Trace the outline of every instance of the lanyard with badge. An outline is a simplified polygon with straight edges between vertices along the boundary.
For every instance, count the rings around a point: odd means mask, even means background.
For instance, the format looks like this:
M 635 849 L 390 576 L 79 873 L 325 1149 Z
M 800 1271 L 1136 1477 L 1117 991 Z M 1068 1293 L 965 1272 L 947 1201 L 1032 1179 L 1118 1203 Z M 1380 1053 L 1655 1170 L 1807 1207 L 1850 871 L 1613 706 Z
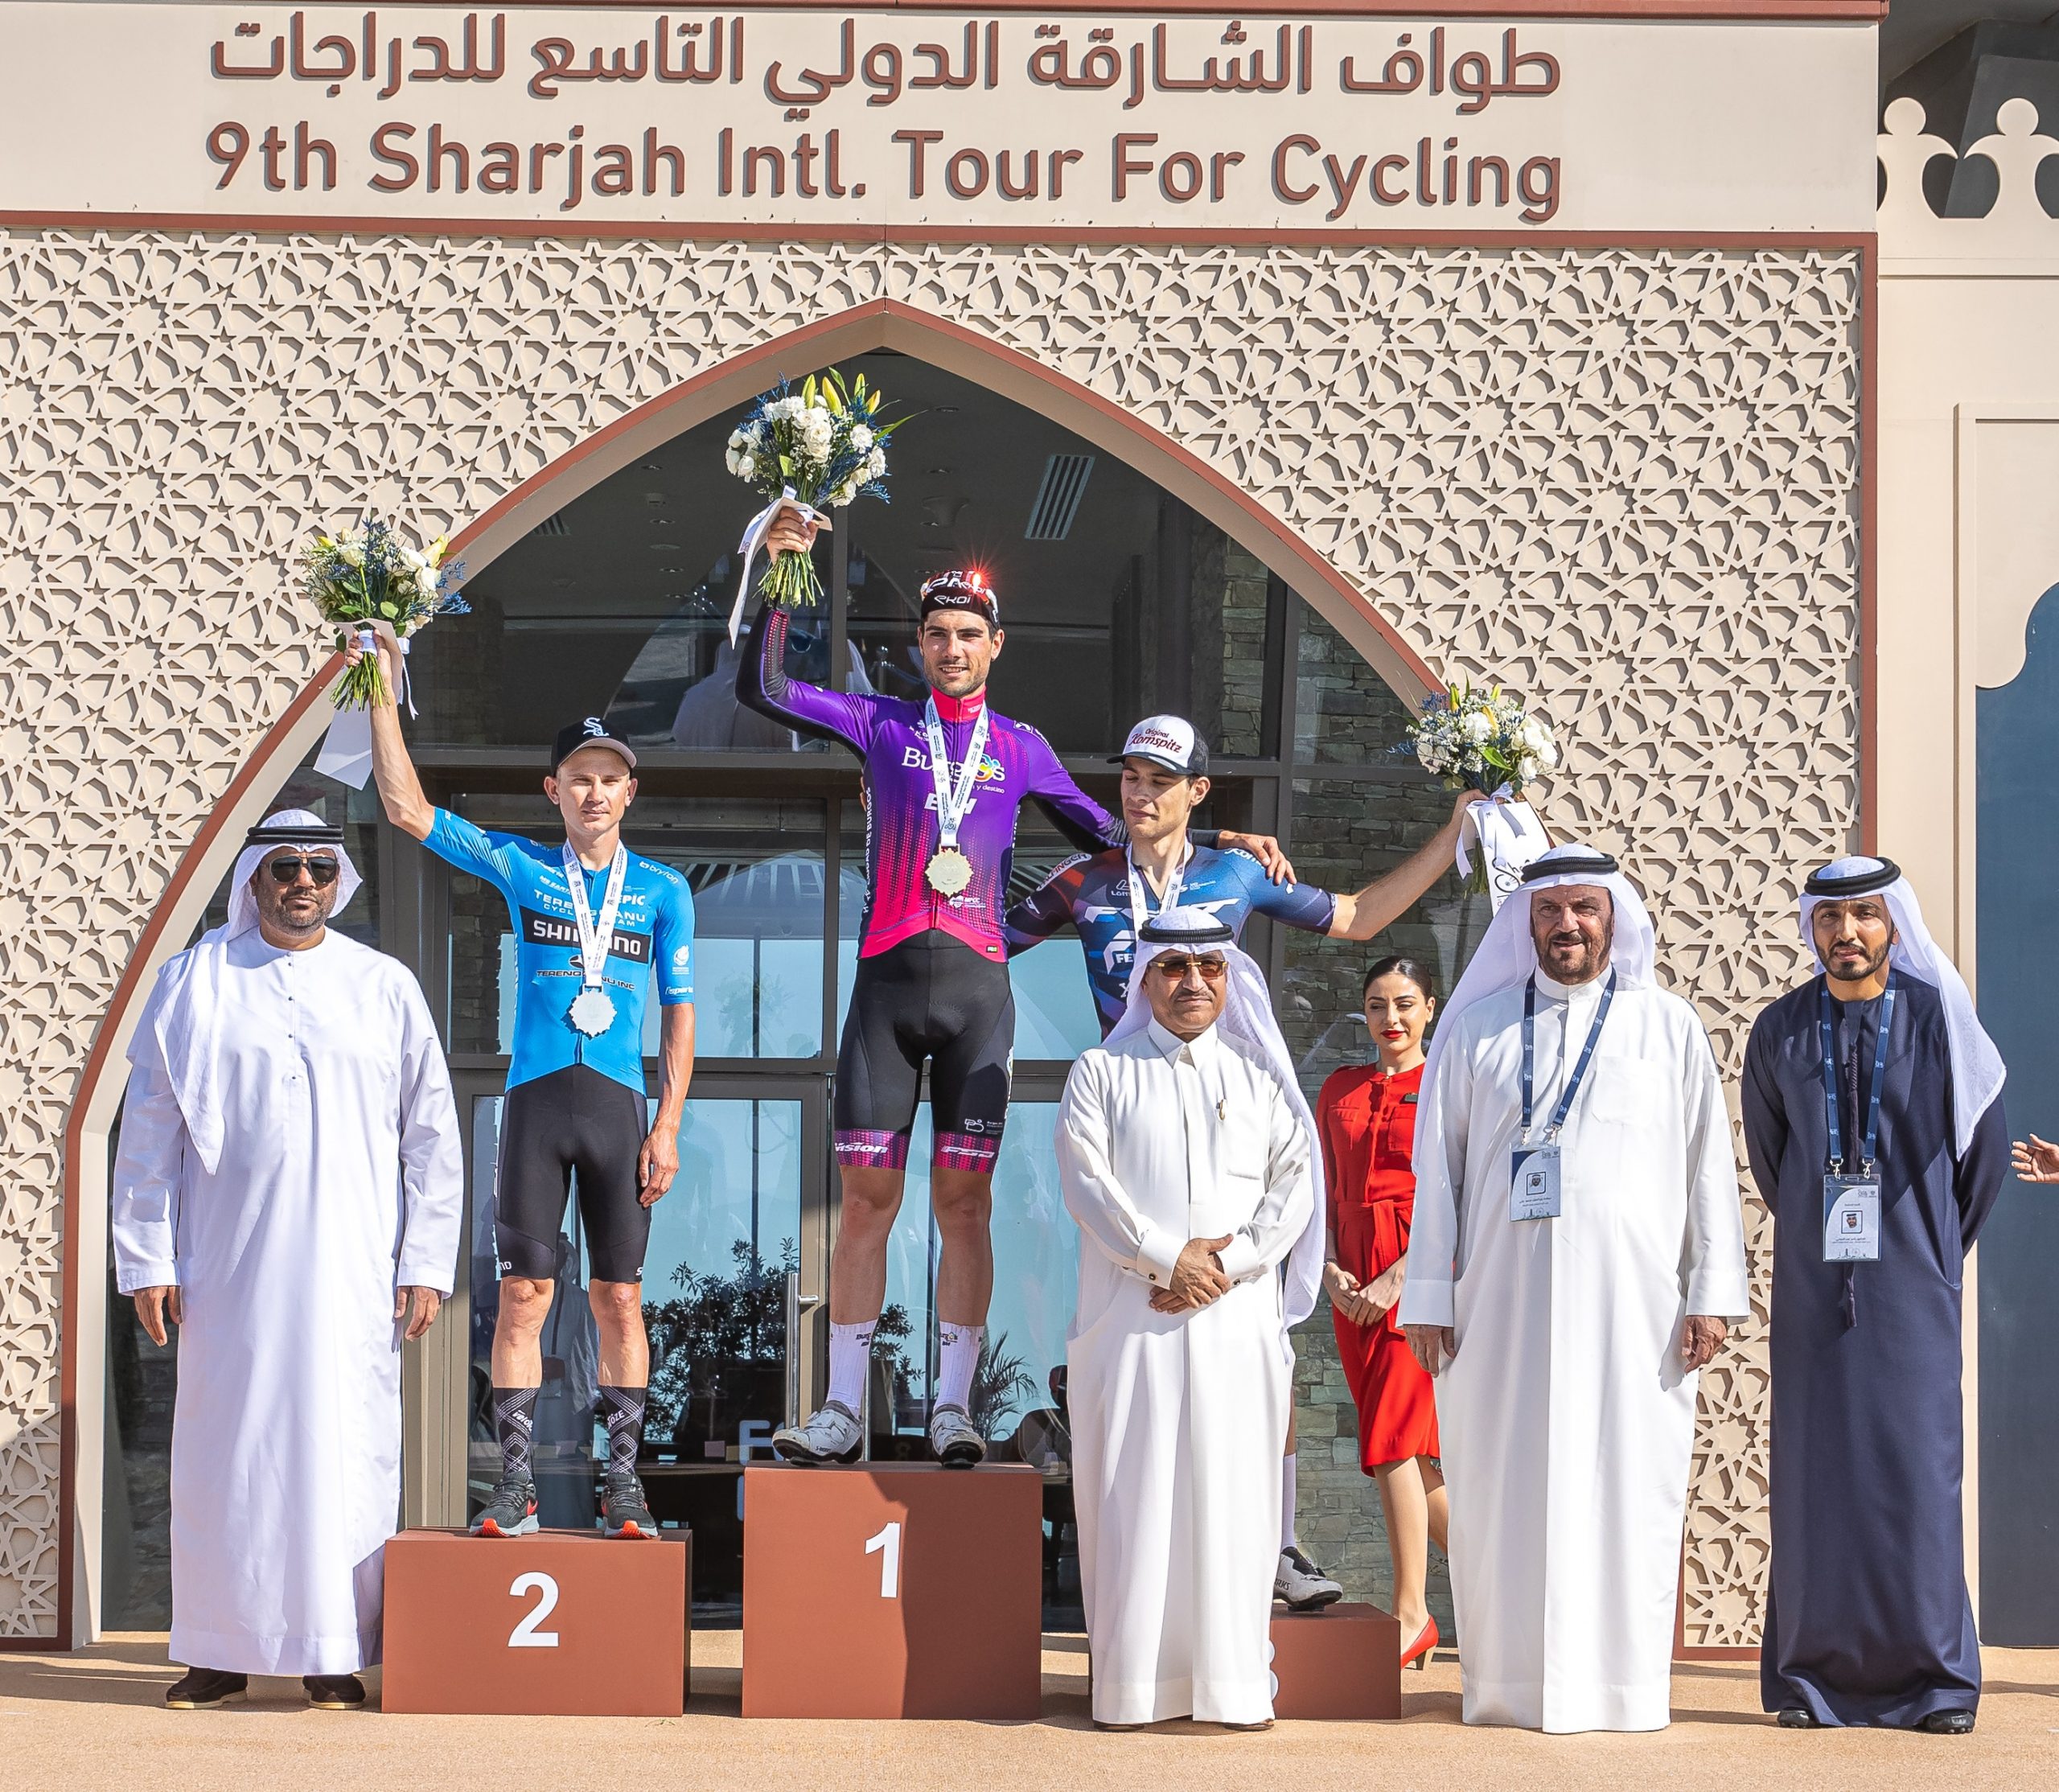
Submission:
M 1512 1222 L 1560 1218 L 1562 1206 L 1560 1136 L 1592 1061 L 1613 1001 L 1617 977 L 1612 970 L 1602 993 L 1597 1012 L 1576 1063 L 1539 1143 L 1532 1144 L 1535 1017 L 1535 979 L 1525 984 L 1522 1058 L 1522 1122 L 1518 1145 L 1513 1153 L 1510 1194 L 1510 1217 Z
M 1823 1260 L 1830 1264 L 1877 1260 L 1880 1254 L 1880 1185 L 1876 1164 L 1878 1124 L 1896 990 L 1891 971 L 1882 997 L 1866 1120 L 1855 1174 L 1844 1153 L 1839 1116 L 1832 1010 L 1827 981 L 1819 985 L 1819 1019 L 1823 1045 L 1829 1165 L 1823 1178 Z
M 924 868 L 927 882 L 939 894 L 949 898 L 961 894 L 972 882 L 972 865 L 957 844 L 962 823 L 972 802 L 988 736 L 991 712 L 983 705 L 973 726 L 965 758 L 954 779 L 941 723 L 933 697 L 925 705 L 924 724 L 939 832 L 939 845 Z
M 587 897 L 585 869 L 568 841 L 561 849 L 562 864 L 572 902 L 579 940 L 583 988 L 569 1008 L 568 1019 L 574 1029 L 589 1038 L 606 1033 L 615 1017 L 614 1004 L 602 987 L 604 968 L 623 892 L 627 856 L 625 848 L 619 844 L 610 865 L 601 911 L 597 922 Z

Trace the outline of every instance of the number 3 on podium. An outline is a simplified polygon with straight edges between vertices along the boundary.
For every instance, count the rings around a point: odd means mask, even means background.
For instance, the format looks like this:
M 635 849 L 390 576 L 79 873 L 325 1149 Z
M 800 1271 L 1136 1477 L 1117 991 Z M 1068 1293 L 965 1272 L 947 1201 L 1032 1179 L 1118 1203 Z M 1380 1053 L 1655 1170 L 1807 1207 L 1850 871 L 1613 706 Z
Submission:
M 900 1521 L 892 1521 L 865 1543 L 865 1553 L 882 1555 L 880 1596 L 882 1599 L 895 1599 L 898 1595 L 902 1524 Z
M 539 1595 L 536 1605 L 520 1619 L 510 1635 L 508 1646 L 512 1648 L 555 1648 L 560 1645 L 558 1632 L 540 1630 L 537 1627 L 554 1609 L 559 1597 L 559 1588 L 553 1576 L 532 1571 L 519 1575 L 510 1587 L 510 1596 L 519 1598 L 531 1593 Z

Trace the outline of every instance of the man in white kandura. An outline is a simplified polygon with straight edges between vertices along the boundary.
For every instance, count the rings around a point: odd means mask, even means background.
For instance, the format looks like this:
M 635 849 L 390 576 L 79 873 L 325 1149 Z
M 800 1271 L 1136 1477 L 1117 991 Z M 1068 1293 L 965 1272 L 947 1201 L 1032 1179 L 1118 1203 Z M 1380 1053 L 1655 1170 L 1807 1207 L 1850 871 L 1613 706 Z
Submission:
M 461 1138 L 442 1051 L 419 986 L 401 964 L 327 928 L 360 882 L 336 829 L 305 810 L 285 810 L 252 831 L 232 879 L 228 920 L 163 968 L 136 1034 L 113 1182 L 113 1238 L 120 1291 L 134 1296 L 143 1329 L 162 1345 L 166 1316 L 180 1327 L 171 1478 L 171 1656 L 191 1670 L 166 1694 L 172 1708 L 197 1709 L 243 1696 L 250 1673 L 302 1675 L 310 1704 L 334 1710 L 364 1704 L 357 1671 L 380 1659 L 383 1545 L 397 1527 L 400 1491 L 401 1342 L 425 1334 L 454 1284 L 463 1205 Z
M 1423 1082 L 1414 1157 L 1418 1188 L 1399 1316 L 1416 1354 L 1436 1382 L 1466 1722 L 1568 1731 L 1658 1729 L 1668 1723 L 1675 1607 L 1699 1372 L 1749 1307 L 1732 1128 L 1711 1047 L 1692 1006 L 1655 983 L 1654 927 L 1638 893 L 1609 856 L 1573 843 L 1543 853 L 1498 912 L 1441 1017 Z
M 1316 1136 L 1257 967 L 1234 943 L 1231 927 L 1204 910 L 1176 907 L 1143 923 L 1125 1018 L 1073 1066 L 1060 1109 L 1056 1148 L 1066 1205 L 1082 1231 L 1076 1313 L 1066 1350 L 1075 1490 L 1096 1722 L 1124 1727 L 1186 1716 L 1246 1728 L 1272 1722 L 1268 1638 L 1282 1493 L 1278 1467 L 1292 1408 L 1291 1354 L 1283 1347 L 1281 1264 L 1309 1276 L 1320 1256 Z

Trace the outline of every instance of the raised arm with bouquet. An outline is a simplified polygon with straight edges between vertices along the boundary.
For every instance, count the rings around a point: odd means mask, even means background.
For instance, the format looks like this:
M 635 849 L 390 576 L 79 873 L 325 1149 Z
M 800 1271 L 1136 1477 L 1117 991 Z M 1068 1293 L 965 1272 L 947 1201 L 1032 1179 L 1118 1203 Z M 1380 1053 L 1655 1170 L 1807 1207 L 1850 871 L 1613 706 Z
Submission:
M 1519 884 L 1523 869 L 1550 845 L 1549 836 L 1523 792 L 1529 783 L 1560 762 L 1560 750 L 1549 727 L 1498 684 L 1482 689 L 1462 680 L 1422 702 L 1422 716 L 1410 725 L 1408 740 L 1396 750 L 1412 751 L 1424 769 L 1443 778 L 1449 788 L 1478 792 L 1478 799 L 1469 805 L 1457 844 L 1457 868 L 1472 879 L 1472 887 L 1489 893 L 1495 909 Z
M 382 520 L 367 520 L 352 532 L 319 535 L 302 551 L 302 591 L 337 632 L 336 647 L 356 650 L 331 696 L 337 713 L 318 758 L 317 770 L 361 789 L 372 772 L 372 730 L 368 712 L 374 707 L 406 699 L 407 680 L 403 664 L 398 697 L 388 691 L 375 646 L 375 629 L 382 623 L 391 630 L 404 656 L 413 636 L 438 615 L 467 613 L 470 606 L 456 594 L 463 574 L 461 563 L 444 564 L 448 543 L 441 536 L 425 549 L 416 549 Z

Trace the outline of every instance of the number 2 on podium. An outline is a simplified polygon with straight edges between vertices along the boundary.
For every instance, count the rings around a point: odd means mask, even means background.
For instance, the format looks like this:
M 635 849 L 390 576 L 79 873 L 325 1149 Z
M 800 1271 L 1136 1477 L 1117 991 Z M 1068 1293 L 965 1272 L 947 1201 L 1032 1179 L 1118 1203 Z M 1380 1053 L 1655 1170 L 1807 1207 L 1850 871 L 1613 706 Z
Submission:
M 898 1593 L 902 1525 L 901 1521 L 892 1521 L 865 1543 L 865 1553 L 882 1555 L 880 1596 L 882 1599 L 897 1599 Z
M 553 1576 L 532 1571 L 518 1576 L 511 1586 L 510 1595 L 518 1598 L 531 1592 L 538 1595 L 536 1604 L 520 1619 L 509 1637 L 509 1648 L 553 1648 L 560 1646 L 557 1632 L 540 1630 L 537 1627 L 554 1609 L 559 1597 L 559 1588 Z

